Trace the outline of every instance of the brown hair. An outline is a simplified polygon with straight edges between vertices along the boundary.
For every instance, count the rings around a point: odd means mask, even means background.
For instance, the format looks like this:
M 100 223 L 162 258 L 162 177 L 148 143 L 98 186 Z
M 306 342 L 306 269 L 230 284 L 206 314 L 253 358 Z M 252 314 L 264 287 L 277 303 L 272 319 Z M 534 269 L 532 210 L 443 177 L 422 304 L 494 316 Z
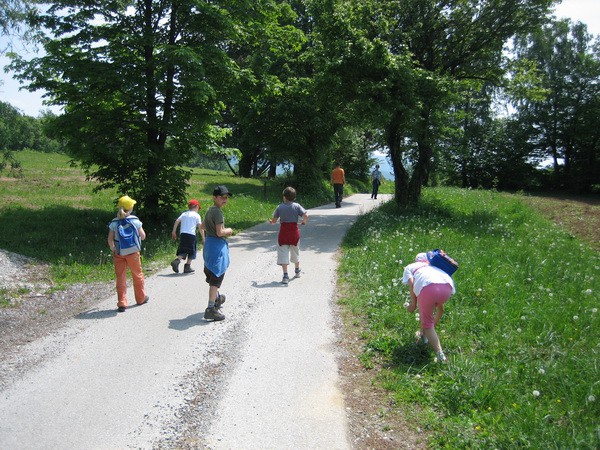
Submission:
M 283 192 L 283 197 L 289 201 L 294 201 L 296 197 L 296 190 L 292 187 L 286 187 Z

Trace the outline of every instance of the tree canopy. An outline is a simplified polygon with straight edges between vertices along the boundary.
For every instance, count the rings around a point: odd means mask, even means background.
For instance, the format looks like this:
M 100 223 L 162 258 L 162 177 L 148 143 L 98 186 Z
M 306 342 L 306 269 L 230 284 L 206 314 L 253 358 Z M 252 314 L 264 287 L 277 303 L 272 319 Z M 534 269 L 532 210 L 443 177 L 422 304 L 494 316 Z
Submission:
M 60 0 L 30 16 L 30 25 L 46 33 L 42 41 L 45 54 L 29 61 L 16 57 L 12 66 L 31 89 L 45 89 L 48 103 L 63 107 L 63 113 L 52 121 L 54 133 L 63 137 L 68 153 L 100 184 L 99 188 L 115 188 L 136 198 L 148 216 L 157 218 L 184 201 L 189 172 L 183 167 L 206 158 L 221 158 L 242 176 L 274 175 L 278 163 L 293 166 L 295 180 L 303 190 L 321 190 L 335 159 L 341 161 L 352 175 L 367 180 L 371 150 L 382 149 L 389 153 L 395 174 L 395 199 L 402 206 L 418 202 L 423 184 L 442 182 L 471 186 L 517 188 L 536 171 L 535 161 L 550 157 L 563 185 L 575 175 L 582 190 L 591 190 L 598 175 L 598 131 L 593 125 L 598 112 L 598 46 L 582 28 L 551 22 L 548 15 L 554 0 L 261 0 L 255 1 L 141 0 L 133 2 Z M 516 116 L 499 117 L 493 107 L 502 89 L 516 108 Z M 240 162 L 236 170 L 231 164 L 231 155 Z
M 285 27 L 278 27 L 278 19 L 285 9 L 271 0 L 203 2 L 191 0 L 119 2 L 113 1 L 85 2 L 61 0 L 33 17 L 33 25 L 49 31 L 43 42 L 45 55 L 28 61 L 17 59 L 13 64 L 23 80 L 30 80 L 30 89 L 45 89 L 49 104 L 62 106 L 65 112 L 56 119 L 55 126 L 65 138 L 68 153 L 94 178 L 100 182 L 100 189 L 114 187 L 138 199 L 139 205 L 150 217 L 164 215 L 171 206 L 185 200 L 185 183 L 190 175 L 182 167 L 191 159 L 195 150 L 216 148 L 230 130 L 219 123 L 227 92 L 255 82 L 252 67 L 242 58 L 235 58 L 234 48 L 258 46 L 264 39 L 276 46 L 286 46 Z

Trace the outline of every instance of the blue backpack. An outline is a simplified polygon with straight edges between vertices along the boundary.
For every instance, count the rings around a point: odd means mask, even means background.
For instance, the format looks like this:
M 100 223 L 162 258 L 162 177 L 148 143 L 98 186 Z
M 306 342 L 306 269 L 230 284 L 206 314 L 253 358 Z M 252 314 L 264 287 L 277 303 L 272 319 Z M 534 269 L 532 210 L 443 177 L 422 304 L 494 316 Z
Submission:
M 451 276 L 458 270 L 459 265 L 455 260 L 448 255 L 441 249 L 435 249 L 432 251 L 427 252 L 427 258 L 430 264 L 442 270 Z
M 119 235 L 115 237 L 115 247 L 119 255 L 124 256 L 141 251 L 141 239 L 138 231 L 133 222 L 129 220 L 129 218 L 123 219 L 114 219 L 120 221 L 115 235 Z M 135 216 L 130 216 L 130 217 L 135 218 Z

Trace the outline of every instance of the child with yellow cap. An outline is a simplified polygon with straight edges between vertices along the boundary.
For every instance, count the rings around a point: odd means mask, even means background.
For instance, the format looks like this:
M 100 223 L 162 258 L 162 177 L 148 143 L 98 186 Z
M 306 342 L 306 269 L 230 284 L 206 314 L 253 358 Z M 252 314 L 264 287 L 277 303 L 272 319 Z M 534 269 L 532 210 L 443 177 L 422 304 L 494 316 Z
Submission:
M 134 226 L 138 233 L 140 240 L 146 239 L 146 234 L 142 226 L 142 222 L 136 216 L 132 215 L 133 207 L 137 202 L 126 195 L 119 198 L 117 216 L 108 225 L 109 230 L 107 239 L 109 247 L 113 254 L 113 259 L 116 277 L 116 287 L 118 300 L 117 307 L 119 312 L 124 312 L 128 306 L 127 295 L 127 269 L 128 267 L 132 275 L 135 300 L 138 305 L 147 303 L 149 299 L 145 291 L 145 281 L 142 269 L 141 262 L 140 251 L 136 251 L 128 254 L 120 254 L 119 235 L 118 230 L 120 225 L 125 221 Z

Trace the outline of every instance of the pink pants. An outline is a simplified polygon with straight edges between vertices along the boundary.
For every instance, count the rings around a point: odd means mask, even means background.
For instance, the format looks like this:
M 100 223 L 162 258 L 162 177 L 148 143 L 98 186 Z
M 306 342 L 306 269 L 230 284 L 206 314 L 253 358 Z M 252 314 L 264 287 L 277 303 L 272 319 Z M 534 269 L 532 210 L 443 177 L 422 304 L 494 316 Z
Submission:
M 128 305 L 127 296 L 127 267 L 131 271 L 136 304 L 143 304 L 146 296 L 145 289 L 145 282 L 141 264 L 140 253 L 137 252 L 129 255 L 121 256 L 113 253 L 113 259 L 116 277 L 116 287 L 118 299 L 117 307 L 125 307 Z
M 449 299 L 452 294 L 452 288 L 450 284 L 430 284 L 423 288 L 417 298 L 421 323 L 423 329 L 434 328 L 434 312 L 437 307 L 444 304 Z

